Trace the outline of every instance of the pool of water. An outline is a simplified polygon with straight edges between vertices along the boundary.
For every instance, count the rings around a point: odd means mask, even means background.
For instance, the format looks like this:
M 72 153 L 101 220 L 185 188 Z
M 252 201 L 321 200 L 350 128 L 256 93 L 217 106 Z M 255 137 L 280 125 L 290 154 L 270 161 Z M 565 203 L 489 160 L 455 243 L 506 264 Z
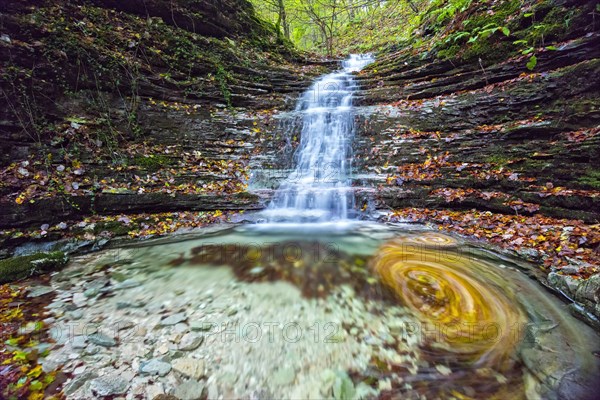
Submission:
M 598 334 L 568 313 L 565 304 L 523 273 L 524 264 L 471 242 L 422 227 L 355 222 L 302 224 L 248 224 L 181 238 L 176 237 L 79 257 L 52 280 L 59 293 L 52 306 L 59 326 L 70 326 L 69 334 L 55 334 L 61 347 L 50 356 L 65 363 L 67 372 L 85 365 L 102 375 L 127 377 L 129 393 L 147 397 L 164 392 L 181 396 L 182 384 L 212 398 L 458 398 L 595 399 L 598 377 Z M 72 390 L 70 397 L 79 398 L 97 394 L 92 380 Z M 150 362 L 168 364 L 169 373 L 155 375 L 146 373 Z M 114 346 L 98 346 L 90 335 L 101 334 L 115 340 Z

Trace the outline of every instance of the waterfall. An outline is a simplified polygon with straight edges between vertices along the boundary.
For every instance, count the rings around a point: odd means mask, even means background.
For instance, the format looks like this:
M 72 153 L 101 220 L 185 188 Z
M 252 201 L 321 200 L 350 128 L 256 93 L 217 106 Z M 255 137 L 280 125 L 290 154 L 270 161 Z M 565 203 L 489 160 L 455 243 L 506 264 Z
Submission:
M 369 55 L 352 55 L 342 63 L 343 70 L 322 76 L 300 97 L 295 111 L 302 113 L 302 126 L 300 143 L 295 155 L 296 166 L 292 173 L 286 178 L 277 190 L 266 213 L 271 221 L 330 221 L 348 219 L 348 210 L 352 209 L 354 200 L 351 188 L 351 143 L 354 133 L 354 115 L 352 107 L 352 97 L 357 88 L 352 74 L 375 60 Z

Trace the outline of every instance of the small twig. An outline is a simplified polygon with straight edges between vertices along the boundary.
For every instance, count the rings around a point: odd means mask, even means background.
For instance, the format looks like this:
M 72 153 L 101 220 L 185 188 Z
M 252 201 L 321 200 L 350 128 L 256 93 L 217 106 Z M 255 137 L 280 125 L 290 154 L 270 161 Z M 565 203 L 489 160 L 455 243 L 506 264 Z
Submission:
M 488 81 L 486 72 L 482 64 L 482 59 L 480 58 L 479 57 L 478 61 L 481 68 L 483 72 L 485 81 L 486 81 L 486 85 L 489 85 L 489 83 Z

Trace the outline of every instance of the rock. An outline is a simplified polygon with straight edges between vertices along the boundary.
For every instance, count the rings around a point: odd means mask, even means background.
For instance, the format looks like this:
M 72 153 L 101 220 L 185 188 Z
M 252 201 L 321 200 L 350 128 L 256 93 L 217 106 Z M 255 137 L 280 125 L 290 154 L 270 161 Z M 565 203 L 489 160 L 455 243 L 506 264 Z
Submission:
M 295 379 L 296 374 L 294 369 L 290 367 L 285 367 L 280 369 L 271 376 L 271 382 L 275 385 L 282 386 L 286 386 L 291 384 Z
M 72 299 L 73 304 L 78 307 L 82 307 L 86 306 L 87 302 L 87 297 L 83 294 L 85 293 L 74 293 Z
M 199 379 L 206 375 L 204 374 L 205 368 L 205 364 L 204 360 L 189 358 L 180 358 L 173 361 L 173 369 L 178 372 L 184 375 L 191 377 L 195 379 Z
M 148 375 L 152 375 L 165 376 L 171 371 L 172 367 L 169 363 L 156 359 L 152 359 L 146 362 L 142 362 L 140 366 L 140 373 Z
M 192 331 L 209 331 L 213 329 L 213 323 L 207 322 L 197 321 L 193 321 L 190 323 L 190 327 Z
M 159 394 L 152 398 L 152 400 L 181 400 L 177 397 L 172 395 L 163 394 Z
M 204 340 L 204 336 L 202 336 L 190 333 L 183 336 L 179 344 L 178 349 L 184 351 L 191 351 L 196 349 L 202 344 Z
M 164 319 L 160 321 L 159 326 L 172 326 L 185 321 L 187 320 L 187 316 L 183 313 L 178 313 L 169 316 Z
M 101 351 L 101 347 L 93 344 L 91 344 L 87 346 L 83 353 L 85 355 L 94 355 Z
M 74 393 L 80 388 L 87 382 L 97 377 L 97 373 L 91 371 L 83 374 L 79 376 L 77 376 L 66 385 L 64 389 L 65 394 L 69 395 Z
M 92 391 L 95 395 L 104 397 L 117 395 L 122 394 L 126 392 L 129 385 L 129 381 L 123 377 L 116 375 L 107 375 L 95 379 L 91 381 L 90 387 Z
M 83 295 L 87 298 L 92 298 L 98 295 L 100 291 L 100 289 L 95 287 L 87 289 L 83 292 Z
M 181 400 L 199 400 L 203 398 L 203 393 L 205 388 L 205 384 L 201 382 L 190 380 L 176 387 L 173 395 Z
M 72 319 L 77 320 L 81 319 L 82 318 L 84 314 L 82 310 L 78 309 L 76 310 L 74 310 L 69 313 Z
M 28 292 L 27 297 L 33 298 L 42 296 L 49 293 L 53 292 L 54 290 L 52 287 L 48 286 L 34 286 L 36 287 L 31 287 Z
M 116 346 L 117 343 L 115 339 L 101 333 L 96 333 L 89 335 L 87 338 L 90 343 L 105 347 L 112 347 Z
M 71 347 L 74 349 L 83 349 L 87 346 L 86 341 L 86 337 L 84 336 L 74 336 L 72 341 L 71 343 Z

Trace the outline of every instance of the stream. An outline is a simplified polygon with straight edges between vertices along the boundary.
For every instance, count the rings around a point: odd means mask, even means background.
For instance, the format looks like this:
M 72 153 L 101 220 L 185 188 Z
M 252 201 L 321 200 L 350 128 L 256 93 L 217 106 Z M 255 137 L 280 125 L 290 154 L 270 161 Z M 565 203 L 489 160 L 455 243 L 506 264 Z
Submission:
M 42 361 L 46 369 L 59 366 L 69 375 L 64 392 L 71 399 L 107 398 L 152 399 L 165 394 L 181 399 L 282 399 L 364 399 L 368 398 L 427 399 L 595 399 L 599 370 L 597 333 L 569 313 L 566 305 L 525 273 L 534 267 L 473 242 L 418 225 L 378 223 L 354 220 L 351 184 L 352 99 L 357 87 L 351 75 L 373 60 L 368 56 L 353 56 L 343 64 L 343 70 L 321 77 L 300 99 L 296 110 L 303 113 L 302 135 L 293 173 L 283 182 L 268 209 L 261 214 L 268 222 L 204 228 L 193 233 L 75 257 L 65 269 L 53 276 L 51 283 L 57 294 L 48 308 L 56 348 Z

